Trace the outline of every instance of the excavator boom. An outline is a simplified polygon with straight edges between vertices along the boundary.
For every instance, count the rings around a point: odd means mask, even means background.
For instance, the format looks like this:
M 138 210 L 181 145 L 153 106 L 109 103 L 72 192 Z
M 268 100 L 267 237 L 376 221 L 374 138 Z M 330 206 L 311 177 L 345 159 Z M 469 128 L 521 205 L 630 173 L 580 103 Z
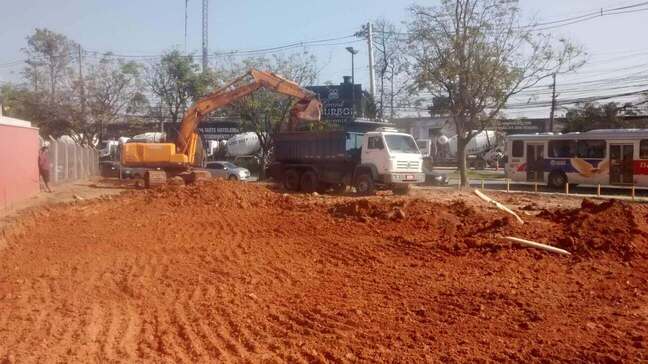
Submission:
M 290 114 L 291 118 L 290 124 L 291 128 L 295 127 L 294 123 L 298 120 L 313 121 L 319 121 L 321 113 L 321 104 L 314 93 L 301 87 L 297 84 L 275 74 L 252 69 L 243 76 L 236 79 L 195 103 L 187 112 L 182 121 L 176 143 L 178 153 L 187 154 L 194 136 L 197 127 L 202 118 L 213 111 L 243 98 L 262 88 L 274 91 L 278 93 L 298 99 Z M 251 78 L 250 82 L 241 84 L 246 78 Z

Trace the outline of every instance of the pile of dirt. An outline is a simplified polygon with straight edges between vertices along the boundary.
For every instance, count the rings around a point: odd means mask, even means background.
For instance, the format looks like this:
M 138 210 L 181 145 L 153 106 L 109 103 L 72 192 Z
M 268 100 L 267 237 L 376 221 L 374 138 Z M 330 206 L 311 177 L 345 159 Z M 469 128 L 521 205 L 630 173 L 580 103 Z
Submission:
M 626 261 L 638 256 L 645 257 L 648 252 L 648 245 L 645 237 L 648 231 L 642 218 L 633 209 L 631 205 L 623 201 L 611 200 L 598 204 L 590 200 L 584 199 L 580 209 L 571 209 L 551 211 L 543 210 L 538 216 L 563 225 L 564 232 L 558 241 L 561 247 L 581 256 L 591 257 L 605 253 L 614 253 Z
M 638 362 L 647 360 L 645 327 L 648 268 L 640 258 L 627 265 L 607 253 L 580 260 L 504 243 L 500 237 L 509 235 L 545 242 L 558 242 L 571 235 L 594 240 L 596 233 L 613 242 L 638 235 L 633 229 L 645 231 L 641 221 L 626 225 L 623 219 L 647 215 L 639 206 L 623 204 L 584 205 L 582 211 L 543 212 L 544 217 L 526 216 L 524 226 L 469 194 L 455 200 L 430 193 L 426 198 L 388 197 L 358 198 L 276 193 L 265 186 L 224 181 L 209 181 L 189 186 L 165 186 L 155 190 L 135 190 L 114 198 L 78 201 L 27 214 L 5 238 L 9 242 L 0 255 L 0 362 L 505 362 Z
M 274 204 L 281 196 L 273 193 L 267 189 L 250 184 L 244 184 L 231 181 L 214 180 L 201 181 L 195 184 L 187 185 L 174 185 L 170 184 L 161 186 L 153 190 L 147 190 L 135 192 L 134 195 L 139 196 L 149 203 L 158 203 L 172 208 L 176 208 L 182 206 L 196 206 L 200 205 L 224 208 L 241 208 L 245 209 L 255 207 L 263 207 Z

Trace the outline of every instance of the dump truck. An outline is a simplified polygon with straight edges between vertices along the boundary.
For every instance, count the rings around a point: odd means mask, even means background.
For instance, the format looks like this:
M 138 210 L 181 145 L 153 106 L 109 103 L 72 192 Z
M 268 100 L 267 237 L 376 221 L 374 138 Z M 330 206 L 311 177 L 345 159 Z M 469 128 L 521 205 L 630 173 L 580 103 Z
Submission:
M 275 136 L 274 162 L 269 167 L 268 174 L 276 180 L 281 182 L 288 191 L 302 191 L 307 193 L 318 192 L 322 193 L 332 189 L 337 192 L 345 191 L 348 186 L 353 186 L 359 195 L 372 195 L 378 189 L 390 189 L 397 194 L 407 193 L 410 185 L 425 182 L 425 176 L 422 170 L 422 156 L 415 141 L 411 135 L 399 132 L 391 128 L 382 128 L 366 133 L 357 133 L 342 131 L 304 132 L 288 132 L 280 133 Z

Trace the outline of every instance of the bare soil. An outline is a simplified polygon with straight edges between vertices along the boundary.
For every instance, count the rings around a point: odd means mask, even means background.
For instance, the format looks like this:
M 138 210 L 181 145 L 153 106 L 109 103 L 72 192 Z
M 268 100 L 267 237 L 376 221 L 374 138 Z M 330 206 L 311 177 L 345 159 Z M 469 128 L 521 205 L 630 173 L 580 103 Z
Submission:
M 0 361 L 12 362 L 502 362 L 647 362 L 648 356 L 648 206 L 618 202 L 542 198 L 492 193 L 493 197 L 514 207 L 527 223 L 522 225 L 468 193 L 415 192 L 411 197 L 382 196 L 369 198 L 287 195 L 264 186 L 212 180 L 196 186 L 168 186 L 154 191 L 132 191 L 91 201 L 83 200 L 29 211 L 3 233 L 9 245 L 0 252 Z M 562 247 L 574 253 L 569 258 L 505 243 L 502 236 L 515 236 Z

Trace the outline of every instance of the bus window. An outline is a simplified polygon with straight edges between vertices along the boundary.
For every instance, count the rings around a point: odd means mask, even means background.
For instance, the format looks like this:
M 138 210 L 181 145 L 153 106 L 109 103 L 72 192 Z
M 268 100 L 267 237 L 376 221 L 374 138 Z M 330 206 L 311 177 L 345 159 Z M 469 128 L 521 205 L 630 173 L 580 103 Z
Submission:
M 519 140 L 517 140 L 512 142 L 512 157 L 515 158 L 520 158 L 524 156 L 524 142 Z
M 549 151 L 549 157 L 556 158 L 573 158 L 576 154 L 576 142 L 572 140 L 552 140 L 554 141 L 549 141 L 548 145 Z
M 648 139 L 646 139 L 640 141 L 640 159 L 648 159 Z
M 590 158 L 601 159 L 605 158 L 606 145 L 606 141 L 602 140 L 581 140 L 577 142 L 578 158 Z

